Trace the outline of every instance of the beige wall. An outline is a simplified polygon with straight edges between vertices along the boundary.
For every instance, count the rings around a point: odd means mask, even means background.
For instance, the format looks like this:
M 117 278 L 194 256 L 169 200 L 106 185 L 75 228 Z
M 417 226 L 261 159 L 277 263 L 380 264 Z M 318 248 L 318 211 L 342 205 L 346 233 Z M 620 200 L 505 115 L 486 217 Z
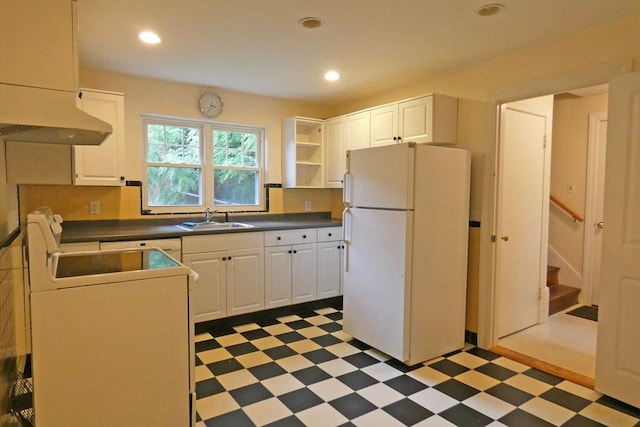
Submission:
M 584 218 L 586 197 L 586 166 L 587 168 L 589 113 L 606 112 L 608 104 L 608 94 L 587 97 L 555 100 L 554 104 L 550 193 L 575 212 Z M 583 266 L 584 222 L 575 222 L 559 208 L 552 204 L 550 209 L 549 226 L 549 245 L 563 257 L 577 272 L 581 273 Z M 575 194 L 569 194 L 566 187 L 570 184 L 575 184 Z M 563 284 L 580 287 L 581 283 L 567 283 L 563 281 Z
M 214 120 L 222 122 L 262 126 L 266 127 L 267 149 L 267 183 L 281 183 L 281 123 L 283 119 L 296 115 L 322 118 L 327 116 L 327 108 L 315 104 L 276 98 L 259 96 L 208 87 L 172 82 L 113 73 L 98 70 L 80 69 L 80 86 L 86 88 L 125 93 L 125 136 L 127 152 L 126 178 L 132 180 L 143 180 L 143 139 L 141 114 L 146 113 L 185 118 L 204 119 L 198 108 L 198 99 L 203 92 L 210 90 L 219 93 L 224 101 L 224 112 Z

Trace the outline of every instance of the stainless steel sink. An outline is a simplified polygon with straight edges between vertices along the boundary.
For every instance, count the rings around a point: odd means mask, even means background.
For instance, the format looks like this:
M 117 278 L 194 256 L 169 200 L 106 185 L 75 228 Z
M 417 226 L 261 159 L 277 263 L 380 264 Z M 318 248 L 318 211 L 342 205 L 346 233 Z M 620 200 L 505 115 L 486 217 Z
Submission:
M 200 222 L 185 222 L 175 226 L 188 231 L 219 230 L 228 229 L 245 228 L 250 228 L 254 227 L 253 225 L 244 223 L 236 222 L 209 222 L 204 221 Z

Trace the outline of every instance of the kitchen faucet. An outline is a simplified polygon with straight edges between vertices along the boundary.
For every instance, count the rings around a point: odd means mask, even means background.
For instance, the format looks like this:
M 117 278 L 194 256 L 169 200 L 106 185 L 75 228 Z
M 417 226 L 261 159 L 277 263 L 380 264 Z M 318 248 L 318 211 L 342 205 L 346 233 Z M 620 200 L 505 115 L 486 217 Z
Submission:
M 206 208 L 205 213 L 204 211 L 205 218 L 205 222 L 212 222 L 213 218 L 213 214 L 217 211 L 214 210 L 213 212 L 209 209 L 211 208 Z

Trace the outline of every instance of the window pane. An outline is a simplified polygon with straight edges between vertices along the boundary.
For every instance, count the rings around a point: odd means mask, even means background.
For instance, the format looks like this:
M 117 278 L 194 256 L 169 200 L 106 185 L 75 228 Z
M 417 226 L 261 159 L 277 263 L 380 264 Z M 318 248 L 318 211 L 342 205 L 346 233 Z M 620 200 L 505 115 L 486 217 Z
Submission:
M 218 130 L 214 130 L 213 135 L 213 165 L 220 166 L 251 167 L 255 167 L 258 163 L 256 158 L 257 154 L 258 136 L 254 133 L 247 133 Z
M 214 194 L 215 198 L 214 203 L 215 206 L 233 205 L 258 205 L 257 194 L 257 189 L 259 182 L 257 171 L 236 170 L 226 169 L 214 169 Z
M 155 206 L 202 205 L 200 188 L 201 186 L 201 171 L 199 168 L 153 167 L 151 166 L 147 168 L 148 198 L 148 206 Z
M 164 125 L 153 125 L 151 124 L 147 126 L 147 139 L 148 143 L 147 156 L 147 161 L 158 163 L 177 163 L 200 164 L 200 132 L 198 128 L 194 128 Z

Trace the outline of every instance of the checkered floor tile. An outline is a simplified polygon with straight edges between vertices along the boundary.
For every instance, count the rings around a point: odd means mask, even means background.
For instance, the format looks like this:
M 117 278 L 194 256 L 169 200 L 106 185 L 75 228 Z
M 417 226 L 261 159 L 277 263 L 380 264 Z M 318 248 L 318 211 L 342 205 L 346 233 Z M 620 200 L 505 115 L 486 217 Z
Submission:
M 333 308 L 325 308 L 196 335 L 196 359 L 197 427 L 230 426 L 378 426 L 382 427 L 405 426 L 619 426 L 640 427 L 640 410 L 583 387 L 475 347 L 471 347 L 409 368 L 342 332 L 342 312 Z

